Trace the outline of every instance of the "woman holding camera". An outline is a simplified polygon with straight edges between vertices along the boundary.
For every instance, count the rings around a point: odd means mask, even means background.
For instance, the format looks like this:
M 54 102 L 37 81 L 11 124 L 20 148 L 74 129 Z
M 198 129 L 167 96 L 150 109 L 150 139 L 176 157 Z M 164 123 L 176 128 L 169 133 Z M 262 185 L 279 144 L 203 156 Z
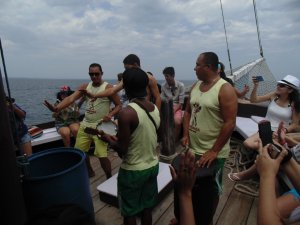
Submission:
M 297 102 L 299 98 L 299 94 L 298 90 L 300 86 L 300 80 L 292 75 L 287 75 L 281 80 L 277 82 L 277 86 L 276 90 L 265 95 L 261 96 L 257 96 L 257 90 L 259 85 L 259 81 L 254 76 L 253 79 L 254 87 L 250 97 L 250 103 L 259 103 L 269 101 L 266 117 L 271 123 L 271 127 L 273 132 L 277 130 L 281 121 L 283 121 L 285 128 L 286 133 L 294 131 L 295 126 L 299 125 L 299 118 L 300 111 L 299 107 L 295 108 L 295 102 Z M 228 176 L 230 180 L 234 181 L 238 181 L 247 179 L 251 177 L 256 173 L 256 169 L 254 165 L 248 169 L 237 173 L 229 173 Z M 257 150 L 257 145 L 256 141 L 260 134 L 256 133 L 245 140 L 243 144 L 246 148 L 250 149 Z

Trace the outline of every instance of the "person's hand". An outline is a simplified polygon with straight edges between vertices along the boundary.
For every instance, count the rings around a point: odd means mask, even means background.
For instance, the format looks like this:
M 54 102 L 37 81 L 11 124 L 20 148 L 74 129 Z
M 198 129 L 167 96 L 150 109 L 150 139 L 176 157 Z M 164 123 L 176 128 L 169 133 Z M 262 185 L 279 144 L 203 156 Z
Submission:
M 109 115 L 104 116 L 102 119 L 105 123 L 106 122 L 113 120 L 111 119 L 113 118 Z
M 275 160 L 270 157 L 269 151 L 270 151 L 272 147 L 271 145 L 273 144 L 269 144 L 264 147 L 262 147 L 262 144 L 260 140 L 259 144 L 259 148 L 258 150 L 259 154 L 258 154 L 256 159 L 255 162 L 257 169 L 258 172 L 261 177 L 268 176 L 273 176 L 275 177 L 279 169 L 280 165 L 280 164 L 283 159 L 287 154 L 287 150 L 286 149 L 282 147 L 283 150 L 282 151 Z
M 58 108 L 52 104 L 50 103 L 46 100 L 45 99 L 43 105 L 45 105 L 50 111 L 54 112 L 58 112 Z
M 185 147 L 189 145 L 189 140 L 188 136 L 183 136 L 181 140 L 181 145 Z
M 211 165 L 213 161 L 217 159 L 217 152 L 210 150 L 206 152 L 202 155 L 202 156 L 198 161 L 198 166 L 201 167 L 210 167 L 210 165 Z
M 176 172 L 174 168 L 170 165 L 170 170 L 173 181 L 176 182 L 178 187 L 179 193 L 185 194 L 191 194 L 192 189 L 194 185 L 196 177 L 196 171 L 197 167 L 195 163 L 195 156 L 191 151 L 187 151 L 187 152 L 181 154 L 180 159 L 179 166 L 179 170 Z
M 245 84 L 244 87 L 243 92 L 245 92 L 245 93 L 249 92 L 250 89 L 248 85 Z
M 102 136 L 101 134 L 101 140 L 102 140 L 110 144 L 111 145 L 119 140 L 118 139 L 116 136 L 115 136 L 107 134 L 103 134 Z
M 252 80 L 254 84 L 254 86 L 256 86 L 260 83 L 259 82 L 256 78 L 256 76 L 254 76 L 253 75 Z

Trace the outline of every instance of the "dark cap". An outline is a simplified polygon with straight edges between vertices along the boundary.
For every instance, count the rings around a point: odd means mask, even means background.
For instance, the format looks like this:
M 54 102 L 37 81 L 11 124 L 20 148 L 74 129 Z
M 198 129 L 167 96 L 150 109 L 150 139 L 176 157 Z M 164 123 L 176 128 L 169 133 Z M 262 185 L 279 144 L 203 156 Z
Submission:
M 149 82 L 148 75 L 144 71 L 139 68 L 132 68 L 130 69 L 126 69 L 123 74 L 123 83 L 126 94 L 129 98 L 134 98 L 143 97 L 147 96 L 147 93 L 146 88 Z

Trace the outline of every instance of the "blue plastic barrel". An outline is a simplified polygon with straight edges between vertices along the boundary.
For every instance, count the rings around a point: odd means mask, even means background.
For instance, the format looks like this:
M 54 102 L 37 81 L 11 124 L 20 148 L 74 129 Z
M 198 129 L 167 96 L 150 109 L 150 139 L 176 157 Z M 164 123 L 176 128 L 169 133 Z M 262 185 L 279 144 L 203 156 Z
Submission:
M 23 179 L 23 189 L 24 197 L 28 214 L 32 216 L 50 207 L 63 204 L 75 204 L 79 206 L 92 216 L 94 217 L 94 212 L 92 200 L 90 192 L 89 181 L 88 175 L 85 163 L 85 154 L 80 150 L 72 148 L 57 148 L 55 149 L 51 149 L 34 154 L 28 157 L 29 164 L 27 168 L 28 173 Z

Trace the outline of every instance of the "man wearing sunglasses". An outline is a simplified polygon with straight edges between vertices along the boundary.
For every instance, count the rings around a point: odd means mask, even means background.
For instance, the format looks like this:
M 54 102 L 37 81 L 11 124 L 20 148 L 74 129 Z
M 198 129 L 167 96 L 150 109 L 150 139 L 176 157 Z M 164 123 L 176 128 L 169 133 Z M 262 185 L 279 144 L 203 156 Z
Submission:
M 149 83 L 146 90 L 147 92 L 147 100 L 151 100 L 151 98 L 155 99 L 155 104 L 160 111 L 161 103 L 161 99 L 159 90 L 157 84 L 157 82 L 153 75 L 149 74 L 147 74 L 149 81 Z M 87 91 L 83 88 L 80 90 L 83 92 L 88 96 L 92 98 L 98 98 L 110 96 L 117 93 L 121 90 L 123 89 L 123 81 L 121 81 L 111 89 L 106 89 L 105 91 L 97 93 L 96 95 Z M 124 67 L 125 69 L 140 68 L 141 68 L 140 64 L 140 60 L 138 56 L 134 54 L 129 54 L 129 55 L 125 57 L 123 61 Z
M 119 112 L 121 108 L 121 104 L 120 99 L 117 94 L 113 94 L 112 96 L 94 99 L 86 98 L 86 105 L 85 116 L 83 120 L 80 124 L 80 127 L 76 139 L 75 147 L 85 152 L 88 152 L 90 148 L 90 145 L 93 141 L 95 144 L 95 154 L 99 159 L 101 165 L 106 175 L 107 179 L 111 177 L 111 164 L 107 156 L 107 144 L 98 138 L 98 136 L 96 135 L 87 134 L 84 130 L 86 128 L 91 128 L 95 129 L 100 121 L 110 121 L 113 117 L 113 116 Z M 85 95 L 85 92 L 79 91 L 84 89 L 93 94 L 96 94 L 113 87 L 112 85 L 102 80 L 103 72 L 100 64 L 94 63 L 89 66 L 89 75 L 91 80 L 88 84 L 84 84 L 77 90 L 71 95 L 66 98 L 56 106 L 53 105 L 46 101 L 44 103 L 50 110 L 54 112 L 58 112 L 63 109 L 67 107 Z M 95 175 L 95 174 L 90 164 L 88 156 L 87 159 L 87 165 L 90 178 Z M 115 106 L 113 110 L 110 111 L 110 105 L 112 101 Z

